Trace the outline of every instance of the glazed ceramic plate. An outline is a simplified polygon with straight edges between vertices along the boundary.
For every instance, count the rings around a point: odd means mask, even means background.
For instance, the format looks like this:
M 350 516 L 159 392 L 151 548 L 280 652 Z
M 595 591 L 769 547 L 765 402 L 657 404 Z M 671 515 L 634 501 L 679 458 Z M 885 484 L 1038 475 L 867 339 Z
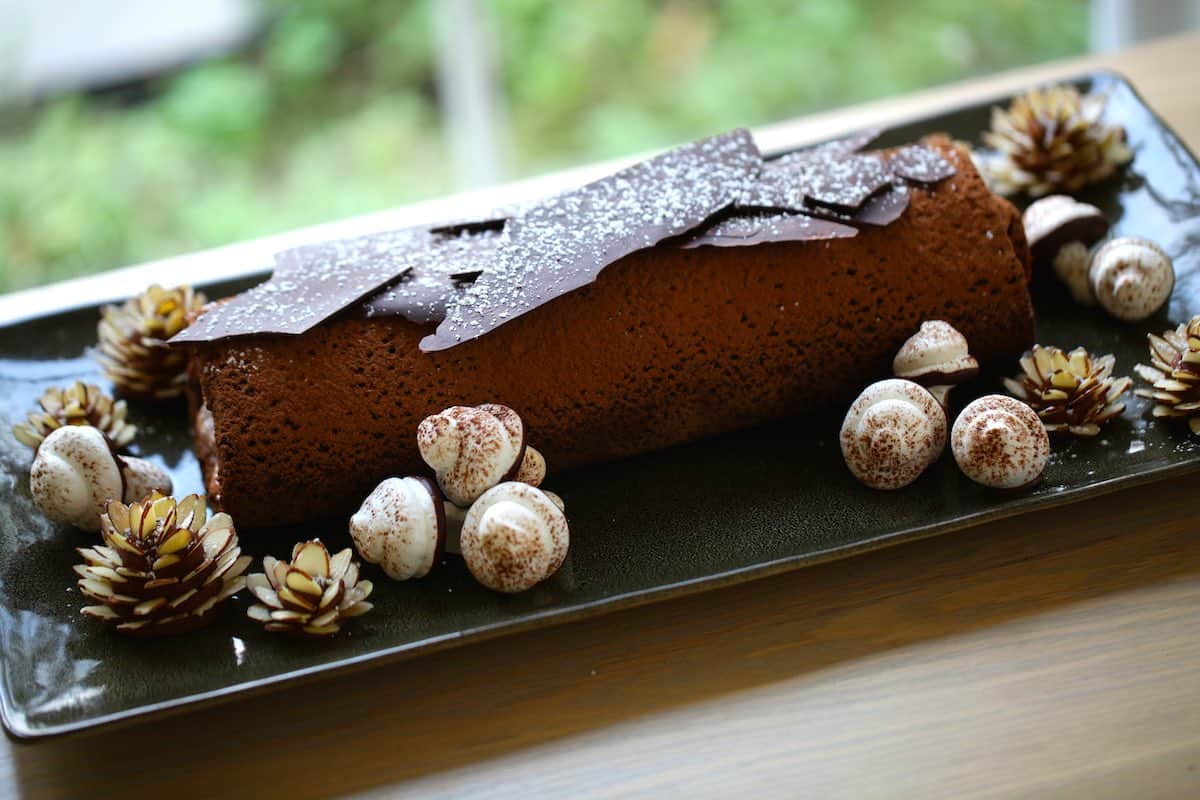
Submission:
M 1041 485 L 1021 493 L 996 493 L 970 483 L 947 456 L 906 490 L 882 494 L 857 485 L 842 463 L 837 441 L 841 413 L 824 413 L 560 475 L 552 473 L 548 485 L 567 500 L 572 532 L 571 556 L 553 580 L 521 596 L 499 596 L 479 587 L 454 556 L 427 579 L 398 584 L 366 570 L 375 579 L 375 610 L 329 641 L 296 641 L 269 635 L 245 617 L 246 598 L 235 597 L 229 617 L 200 632 L 151 642 L 125 639 L 78 614 L 83 601 L 74 585 L 75 548 L 92 543 L 97 536 L 48 524 L 31 504 L 27 477 L 31 454 L 7 434 L 45 388 L 78 379 L 101 380 L 87 349 L 95 343 L 97 310 L 85 308 L 0 329 L 0 704 L 6 729 L 19 737 L 39 737 L 105 724 L 301 678 L 710 588 L 956 529 L 1190 471 L 1200 468 L 1200 442 L 1181 429 L 1150 422 L 1148 402 L 1131 397 L 1126 412 L 1093 440 L 1059 442 Z M 1173 256 L 1180 276 L 1169 309 L 1143 324 L 1117 324 L 1098 310 L 1076 307 L 1055 284 L 1035 287 L 1040 342 L 1116 354 L 1122 374 L 1146 358 L 1145 335 L 1200 312 L 1200 167 L 1185 147 L 1119 78 L 1099 74 L 1080 82 L 1112 93 L 1107 116 L 1126 125 L 1136 158 L 1123 177 L 1084 195 L 1107 212 L 1118 234 L 1143 234 L 1160 242 Z M 179 494 L 201 490 L 199 468 L 189 449 L 183 407 L 132 406 L 130 417 L 141 427 L 138 450 L 171 470 Z M 988 105 L 982 104 L 893 129 L 884 143 L 900 143 L 937 130 L 971 141 L 988 125 Z M 249 553 L 285 555 L 296 540 L 317 535 L 338 548 L 348 545 L 344 520 L 242 538 Z M 988 375 L 955 392 L 957 404 L 1000 387 L 997 375 Z M 211 287 L 217 297 L 241 286 Z

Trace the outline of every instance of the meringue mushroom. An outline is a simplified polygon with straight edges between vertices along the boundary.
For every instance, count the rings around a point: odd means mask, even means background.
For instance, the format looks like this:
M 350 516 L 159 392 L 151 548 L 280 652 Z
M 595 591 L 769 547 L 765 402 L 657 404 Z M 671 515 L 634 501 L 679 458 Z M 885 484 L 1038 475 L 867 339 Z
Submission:
M 879 489 L 896 489 L 911 483 L 929 466 L 937 460 L 945 446 L 947 431 L 946 415 L 942 406 L 928 390 L 909 380 L 887 379 L 868 386 L 852 404 L 845 418 L 840 435 L 842 453 L 851 472 L 867 486 Z
M 1065 284 L 1075 302 L 1086 307 L 1094 306 L 1096 302 L 1088 277 L 1091 256 L 1087 246 L 1077 241 L 1068 243 L 1062 246 L 1053 260 L 1053 270 L 1061 282 Z
M 968 404 L 955 420 L 951 435 L 952 452 L 960 468 L 972 480 L 989 487 L 1008 489 L 1025 487 L 1037 481 L 1047 464 L 1050 453 L 1049 437 L 1040 418 L 1028 405 L 1012 397 L 1001 395 L 987 395 Z
M 545 480 L 547 469 L 546 461 L 540 452 L 531 446 L 527 446 L 516 476 L 515 480 L 537 487 Z
M 158 466 L 138 458 L 115 456 L 102 432 L 90 426 L 65 426 L 51 432 L 40 444 L 30 472 L 30 487 L 35 505 L 53 522 L 72 524 L 86 531 L 99 531 L 100 517 L 108 500 L 120 500 L 126 503 L 138 501 L 154 491 L 169 494 L 172 488 L 170 477 Z
M 447 527 L 440 493 L 428 479 L 417 477 L 387 478 L 367 497 L 359 510 L 350 519 L 349 532 L 359 554 L 366 562 L 379 564 L 387 575 L 397 581 L 422 577 L 429 573 L 445 548 Z
M 1044 197 L 1034 202 L 1027 208 L 1022 217 L 1023 225 L 1035 267 L 1043 267 L 1053 262 L 1063 246 L 1072 243 L 1081 243 L 1085 248 L 1097 243 L 1107 232 L 1110 225 L 1099 208 L 1079 201 L 1069 196 L 1059 194 Z
M 518 473 L 524 454 L 524 428 L 519 415 L 508 407 L 496 404 L 486 404 L 474 407 L 455 406 L 424 419 L 418 427 L 417 442 L 422 458 L 435 471 L 438 484 L 448 500 L 462 507 L 467 507 L 488 489 Z
M 1152 241 L 1136 237 L 1121 237 L 1105 243 L 1092 257 L 1088 275 L 1090 285 L 1099 303 L 1109 314 L 1123 321 L 1139 321 L 1151 316 L 1166 303 L 1174 287 L 1175 275 L 1172 260 L 1165 251 Z
M 970 355 L 966 338 L 950 324 L 940 320 L 923 321 L 919 331 L 903 343 L 893 361 L 893 371 L 896 377 L 912 381 L 928 388 L 931 394 L 945 407 L 949 391 L 956 385 L 977 375 L 979 370 L 979 365 L 976 359 Z
M 569 532 L 566 518 L 557 505 L 542 491 L 527 484 L 513 481 L 502 483 L 488 490 L 472 505 L 465 518 L 461 537 L 462 554 L 471 573 L 482 585 L 499 592 L 516 593 L 529 589 L 552 576 L 565 560 L 569 545 Z
M 121 468 L 124 481 L 121 501 L 126 504 L 143 500 L 155 491 L 168 496 L 172 490 L 172 483 L 170 477 L 164 470 L 154 463 L 138 458 L 119 456 L 117 460 Z

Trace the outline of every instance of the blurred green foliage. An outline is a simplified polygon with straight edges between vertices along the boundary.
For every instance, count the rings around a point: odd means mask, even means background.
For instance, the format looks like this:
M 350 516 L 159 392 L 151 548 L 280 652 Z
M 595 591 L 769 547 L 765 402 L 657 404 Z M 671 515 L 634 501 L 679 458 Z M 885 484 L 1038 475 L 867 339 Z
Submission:
M 378 209 L 452 190 L 435 89 L 434 1 L 271 0 L 264 34 L 245 52 L 153 80 L 136 103 L 119 94 L 61 97 L 0 113 L 0 290 L 8 290 Z M 685 2 L 681 0 L 482 0 L 494 27 L 514 146 L 513 176 L 670 144 L 739 125 L 750 125 L 1028 63 L 1079 53 L 1086 48 L 1087 0 L 852 0 Z

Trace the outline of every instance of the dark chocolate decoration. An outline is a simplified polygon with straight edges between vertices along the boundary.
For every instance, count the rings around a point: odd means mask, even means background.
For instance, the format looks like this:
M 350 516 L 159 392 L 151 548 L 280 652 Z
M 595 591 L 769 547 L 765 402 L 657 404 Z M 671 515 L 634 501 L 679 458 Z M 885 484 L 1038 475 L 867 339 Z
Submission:
M 868 199 L 854 215 L 853 222 L 877 227 L 887 226 L 900 217 L 907 208 L 910 197 L 909 188 L 900 182 L 886 190 Z
M 887 226 L 907 209 L 911 190 L 905 181 L 927 186 L 954 175 L 953 161 L 924 145 L 909 145 L 887 154 L 859 153 L 880 132 L 872 130 L 763 161 L 748 132 L 741 130 L 681 147 L 585 186 L 545 200 L 495 212 L 485 219 L 457 221 L 314 245 L 278 253 L 275 272 L 267 282 L 208 311 L 171 342 L 198 342 L 258 333 L 302 333 L 352 305 L 364 316 L 399 316 L 421 325 L 441 323 L 420 345 L 424 351 L 442 350 L 472 339 L 592 281 L 605 267 L 630 253 L 660 244 L 687 248 L 745 246 L 768 242 L 823 240 L 856 236 L 860 226 Z
M 771 208 L 801 212 L 813 205 L 853 211 L 893 182 L 892 173 L 880 157 L 832 150 L 796 153 L 765 164 L 760 180 L 739 200 L 739 205 L 746 207 Z
M 908 145 L 897 150 L 889 156 L 889 163 L 893 172 L 898 176 L 918 183 L 927 184 L 935 183 L 955 175 L 955 167 L 938 152 L 924 145 Z
M 195 322 L 172 339 L 170 343 L 201 342 L 241 335 L 265 333 L 300 334 L 379 288 L 402 277 L 410 270 L 414 254 L 425 249 L 428 235 L 424 230 L 406 229 L 352 239 L 332 241 L 285 251 L 276 255 L 276 269 L 269 280 L 202 314 Z
M 770 242 L 827 240 L 837 238 L 850 238 L 858 234 L 858 230 L 851 226 L 798 213 L 780 212 L 743 212 L 725 218 L 685 239 L 679 246 L 686 249 L 708 246 L 727 247 L 755 245 Z
M 434 227 L 429 228 L 429 233 L 437 235 L 450 236 L 458 236 L 466 234 L 502 231 L 508 222 L 508 217 L 497 217 L 492 219 L 458 221 L 440 224 Z
M 461 225 L 434 228 L 428 233 L 426 246 L 413 256 L 412 271 L 402 280 L 370 297 L 362 306 L 365 316 L 401 316 L 417 324 L 440 322 L 445 318 L 449 303 L 487 268 L 503 238 L 502 227 Z
M 506 226 L 492 262 L 474 284 L 451 301 L 446 318 L 435 333 L 422 339 L 421 349 L 428 352 L 446 349 L 480 336 L 564 294 L 593 282 L 605 267 L 629 254 L 691 231 L 731 205 L 748 191 L 762 168 L 762 159 L 748 131 L 739 130 L 677 148 L 600 180 L 533 205 Z
M 893 179 L 891 172 L 880 157 L 872 155 L 853 154 L 841 159 L 813 163 L 807 170 L 806 194 L 810 203 L 842 209 L 857 209 L 869 198 L 891 184 Z

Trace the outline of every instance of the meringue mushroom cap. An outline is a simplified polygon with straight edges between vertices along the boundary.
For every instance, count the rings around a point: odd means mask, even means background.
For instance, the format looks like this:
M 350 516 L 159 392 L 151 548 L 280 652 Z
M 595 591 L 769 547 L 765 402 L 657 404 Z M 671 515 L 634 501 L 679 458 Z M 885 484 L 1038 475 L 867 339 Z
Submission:
M 556 493 L 550 490 L 542 489 L 543 494 L 553 502 L 559 509 L 565 513 L 565 501 Z
M 964 473 L 974 481 L 993 488 L 1012 489 L 1028 486 L 1037 481 L 1047 464 L 1051 450 L 1048 435 L 1042 422 L 1032 408 L 1015 398 L 1003 395 L 988 395 L 977 399 L 966 406 L 955 421 L 951 433 L 951 445 L 954 458 Z
M 967 339 L 950 324 L 941 320 L 924 321 L 917 332 L 903 343 L 893 360 L 893 372 L 897 377 L 907 379 L 926 386 L 960 382 L 976 375 L 979 369 L 978 361 L 970 355 Z
M 937 460 L 945 446 L 947 435 L 947 424 L 945 412 L 938 400 L 926 389 L 909 380 L 889 379 L 869 385 L 852 404 L 844 420 L 840 435 L 841 449 L 847 465 L 856 478 L 869 487 L 879 489 L 897 489 L 911 483 L 929 466 Z
M 521 464 L 525 448 L 523 424 L 514 410 L 496 404 L 487 404 L 476 407 L 454 406 L 424 419 L 418 426 L 417 441 L 422 458 L 435 472 L 438 485 L 449 500 L 462 507 L 469 506 L 486 490 L 515 474 Z
M 168 496 L 172 494 L 173 484 L 169 474 L 155 463 L 139 458 L 126 456 L 119 457 L 121 472 L 124 483 L 122 502 L 126 504 L 142 500 L 155 491 Z
M 375 488 L 349 522 L 349 532 L 359 554 L 366 562 L 379 564 L 387 575 L 396 580 L 419 578 L 429 573 L 444 550 L 446 538 L 446 523 L 441 495 L 431 482 L 421 477 L 387 478 Z
M 498 592 L 515 593 L 529 589 L 553 575 L 561 566 L 566 557 L 569 545 L 569 530 L 565 516 L 555 503 L 540 490 L 527 484 L 513 481 L 502 483 L 484 493 L 469 510 L 464 521 L 461 540 L 462 554 L 470 571 L 481 584 Z
M 1174 288 L 1175 274 L 1172 260 L 1164 250 L 1153 242 L 1137 237 L 1121 237 L 1105 243 L 1093 255 L 1089 269 L 1089 283 L 1099 304 L 1115 318 L 1125 321 L 1139 321 L 1151 316 L 1167 302 Z
M 1050 195 L 1034 201 L 1027 209 L 1021 218 L 1035 267 L 1051 264 L 1063 246 L 1075 242 L 1081 243 L 1086 247 L 1100 240 L 1108 231 L 1109 223 L 1099 208 L 1065 195 Z
M 527 446 L 523 457 L 514 479 L 521 482 L 537 487 L 544 481 L 547 473 L 547 465 L 545 459 L 539 451 L 531 446 Z
M 30 487 L 35 505 L 53 522 L 71 524 L 85 531 L 99 531 L 100 519 L 107 501 L 122 499 L 123 487 L 120 468 L 102 432 L 92 426 L 64 426 L 53 431 L 43 440 L 36 454 L 30 473 Z

